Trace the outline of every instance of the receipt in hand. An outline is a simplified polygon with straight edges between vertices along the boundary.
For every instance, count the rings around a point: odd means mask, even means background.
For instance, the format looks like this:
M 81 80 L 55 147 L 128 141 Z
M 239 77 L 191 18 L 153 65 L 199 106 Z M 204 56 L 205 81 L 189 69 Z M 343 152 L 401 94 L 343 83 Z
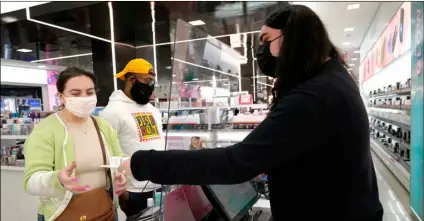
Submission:
M 130 159 L 127 157 L 110 157 L 109 160 L 109 165 L 100 165 L 100 167 L 106 168 L 110 168 L 115 169 L 119 168 L 120 164 L 125 160 Z

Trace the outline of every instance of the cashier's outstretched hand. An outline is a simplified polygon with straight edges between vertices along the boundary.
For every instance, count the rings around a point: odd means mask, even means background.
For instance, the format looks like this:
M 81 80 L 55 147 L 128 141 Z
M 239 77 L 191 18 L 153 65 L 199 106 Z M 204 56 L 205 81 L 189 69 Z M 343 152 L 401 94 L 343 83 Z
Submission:
M 57 174 L 58 179 L 61 184 L 68 190 L 74 193 L 81 193 L 87 191 L 87 189 L 91 186 L 87 185 L 82 185 L 78 183 L 78 179 L 77 178 L 72 176 L 72 174 L 76 167 L 76 163 L 74 161 L 72 164 L 60 170 Z
M 128 176 L 132 176 L 131 169 L 131 158 L 127 158 L 129 159 L 123 160 L 118 169 L 118 172 L 124 173 Z

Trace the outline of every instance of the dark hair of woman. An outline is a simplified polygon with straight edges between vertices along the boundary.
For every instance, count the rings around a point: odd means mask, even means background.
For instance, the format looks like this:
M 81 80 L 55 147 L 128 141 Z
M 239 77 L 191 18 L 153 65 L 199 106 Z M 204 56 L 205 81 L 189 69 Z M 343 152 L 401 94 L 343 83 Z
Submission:
M 65 89 L 66 83 L 72 78 L 81 76 L 85 76 L 90 78 L 93 82 L 95 87 L 96 87 L 97 80 L 95 75 L 92 73 L 86 70 L 76 67 L 69 67 L 59 73 L 56 84 L 57 90 L 58 92 L 63 93 Z
M 57 90 L 59 93 L 63 93 L 65 89 L 66 83 L 72 78 L 81 76 L 85 76 L 90 78 L 93 82 L 95 89 L 97 86 L 97 80 L 96 75 L 86 70 L 76 67 L 69 67 L 67 68 L 61 72 L 59 74 L 57 78 L 56 85 Z M 61 110 L 65 107 L 64 106 L 63 104 L 57 109 Z
M 277 99 L 284 97 L 287 93 L 298 85 L 314 77 L 319 74 L 322 67 L 327 58 L 337 59 L 342 64 L 346 67 L 346 63 L 344 62 L 340 53 L 330 40 L 328 34 L 324 25 L 316 13 L 306 6 L 300 5 L 292 5 L 289 7 L 285 7 L 271 14 L 265 21 L 264 25 L 272 28 L 281 30 L 284 38 L 280 47 L 280 52 L 277 58 L 277 66 L 275 75 L 277 80 L 273 89 L 272 88 L 273 100 L 271 106 L 275 105 Z

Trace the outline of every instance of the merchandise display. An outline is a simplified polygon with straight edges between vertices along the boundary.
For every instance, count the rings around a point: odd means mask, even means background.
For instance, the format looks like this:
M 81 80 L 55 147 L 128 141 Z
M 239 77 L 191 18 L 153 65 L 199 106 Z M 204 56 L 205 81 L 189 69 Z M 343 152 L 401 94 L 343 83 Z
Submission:
M 393 85 L 387 85 L 386 87 L 380 88 L 374 90 L 369 92 L 370 100 L 369 106 L 371 107 L 384 108 L 400 110 L 404 110 L 410 113 L 411 105 L 411 79 L 408 79 L 405 83 L 397 82 Z
M 36 125 L 40 121 L 51 114 L 51 112 L 31 111 L 25 111 L 20 114 L 5 111 L 1 113 L 1 123 L 0 123 L 2 146 L 1 147 L 1 166 L 11 166 L 24 167 L 24 150 L 23 145 L 27 137 L 31 132 Z
M 410 144 L 411 134 L 410 127 L 406 125 L 398 124 L 393 124 L 393 122 L 388 121 L 381 118 L 375 118 L 371 117 L 370 123 L 371 135 L 372 139 L 374 139 L 388 150 L 387 152 L 391 154 L 391 156 L 403 165 L 409 172 L 410 166 Z
M 392 161 L 391 165 L 387 165 L 404 186 L 409 190 L 409 182 L 411 162 L 411 103 L 411 79 L 409 78 L 402 82 L 398 82 L 378 88 L 369 91 L 369 99 L 368 108 L 370 128 L 371 145 L 376 153 L 380 153 L 380 157 L 387 155 Z
M 371 148 L 404 187 L 409 191 L 411 183 L 411 171 L 412 166 L 411 161 L 414 153 L 412 150 L 412 133 L 411 118 L 413 81 L 410 69 L 405 67 L 410 67 L 411 57 L 409 50 L 411 46 L 410 37 L 411 19 L 411 6 L 409 2 L 401 3 L 399 8 L 372 47 L 367 50 L 365 56 L 361 57 L 360 72 L 360 78 L 361 86 L 365 93 L 363 95 L 368 110 L 370 127 L 370 139 Z

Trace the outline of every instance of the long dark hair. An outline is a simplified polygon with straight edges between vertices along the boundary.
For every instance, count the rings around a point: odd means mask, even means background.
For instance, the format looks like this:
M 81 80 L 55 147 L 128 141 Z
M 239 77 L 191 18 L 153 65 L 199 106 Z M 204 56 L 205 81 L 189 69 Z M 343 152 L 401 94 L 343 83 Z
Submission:
M 323 23 L 316 13 L 306 6 L 300 5 L 290 5 L 280 9 L 268 16 L 264 24 L 270 28 L 279 29 L 283 32 L 284 41 L 281 45 L 279 55 L 277 59 L 276 77 L 278 78 L 272 91 L 273 99 L 271 106 L 272 108 L 278 99 L 284 97 L 291 90 L 299 84 L 308 80 L 319 74 L 325 60 L 328 57 L 338 60 L 343 66 L 347 67 L 340 53 L 330 40 L 326 29 Z

